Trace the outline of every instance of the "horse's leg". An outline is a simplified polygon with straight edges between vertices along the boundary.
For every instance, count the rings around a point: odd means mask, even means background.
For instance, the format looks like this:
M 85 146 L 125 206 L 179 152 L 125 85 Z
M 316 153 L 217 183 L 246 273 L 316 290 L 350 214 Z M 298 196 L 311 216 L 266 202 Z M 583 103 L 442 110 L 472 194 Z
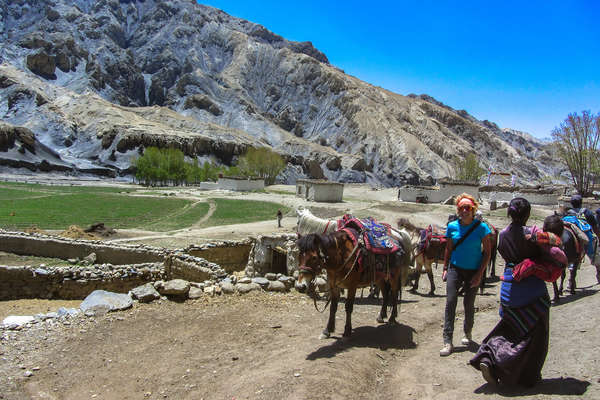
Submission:
M 416 268 L 413 286 L 410 291 L 414 293 L 416 293 L 418 289 L 421 272 L 423 268 L 424 264 L 419 261 L 415 261 Z
M 560 285 L 558 291 L 560 296 L 561 295 L 563 294 L 564 283 L 566 276 L 566 269 L 562 272 L 561 276 L 561 280 Z
M 430 290 L 428 294 L 430 295 L 430 296 L 434 294 L 435 288 L 433 273 L 432 268 L 432 263 L 430 262 L 428 263 L 426 263 L 426 271 L 429 279 L 430 285 Z
M 383 300 L 381 309 L 379 314 L 376 320 L 379 323 L 383 323 L 387 317 L 387 306 L 390 300 L 390 291 L 389 291 L 387 283 L 383 282 L 380 285 L 379 282 L 377 287 L 380 287 L 380 290 L 382 293 Z
M 553 286 L 554 296 L 553 300 L 552 300 L 554 304 L 559 304 L 560 302 L 559 292 L 558 285 L 555 280 L 553 283 L 552 281 Z
M 340 294 L 338 289 L 334 288 L 330 288 L 331 296 L 331 300 L 329 317 L 328 322 L 326 327 L 321 334 L 320 339 L 329 338 L 331 333 L 335 332 L 335 316 L 337 311 Z
M 356 291 L 356 287 L 348 289 L 348 293 L 345 304 L 346 318 L 345 328 L 344 330 L 343 337 L 348 337 L 351 335 L 352 331 L 351 315 L 353 310 L 353 305 Z
M 399 276 L 401 271 L 397 271 L 398 276 L 392 276 L 391 287 L 391 292 L 390 296 L 392 304 L 392 309 L 390 317 L 388 323 L 392 324 L 396 323 L 396 318 L 398 314 L 397 306 L 398 302 L 399 283 L 400 279 Z
M 490 265 L 491 266 L 490 277 L 496 277 L 495 269 L 497 252 L 497 234 L 496 237 L 496 241 L 493 247 L 491 256 Z

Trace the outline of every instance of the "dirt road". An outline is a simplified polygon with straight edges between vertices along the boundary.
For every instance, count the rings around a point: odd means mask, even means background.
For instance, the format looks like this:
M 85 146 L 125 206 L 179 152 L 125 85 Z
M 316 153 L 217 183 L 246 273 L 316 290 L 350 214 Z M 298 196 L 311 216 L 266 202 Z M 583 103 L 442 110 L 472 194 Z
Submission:
M 433 297 L 405 292 L 398 325 L 375 324 L 378 305 L 367 299 L 359 300 L 353 315 L 354 332 L 349 340 L 341 340 L 344 319 L 343 306 L 338 312 L 336 336 L 322 341 L 317 338 L 326 321 L 326 314 L 318 314 L 309 299 L 299 294 L 254 294 L 242 296 L 224 296 L 180 303 L 165 301 L 148 305 L 138 304 L 131 310 L 96 318 L 87 318 L 43 329 L 40 325 L 26 332 L 4 333 L 0 349 L 0 398 L 5 399 L 321 399 L 427 399 L 466 399 L 486 394 L 486 398 L 523 397 L 535 399 L 600 398 L 600 357 L 597 346 L 600 340 L 596 314 L 600 306 L 600 285 L 594 285 L 593 267 L 584 267 L 579 280 L 582 289 L 551 310 L 551 347 L 543 372 L 544 382 L 532 389 L 513 389 L 494 393 L 467 363 L 476 347 L 462 348 L 448 358 L 439 358 L 444 301 L 444 288 L 438 288 L 439 296 Z M 478 297 L 474 340 L 481 340 L 497 321 L 497 283 L 488 286 L 485 295 Z M 456 335 L 460 334 L 462 312 L 460 304 Z M 26 370 L 34 372 L 30 378 L 23 377 Z M 426 282 L 421 290 L 424 294 L 428 289 Z
M 0 399 L 344 399 L 454 399 L 522 397 L 532 399 L 600 399 L 600 333 L 597 314 L 600 309 L 600 285 L 595 284 L 594 269 L 588 265 L 580 273 L 578 294 L 566 297 L 562 305 L 551 308 L 550 350 L 543 372 L 544 381 L 532 389 L 504 389 L 495 393 L 485 384 L 479 373 L 466 364 L 476 348 L 457 347 L 457 352 L 446 358 L 439 357 L 445 293 L 438 268 L 435 278 L 438 288 L 434 297 L 425 296 L 430 287 L 423 277 L 419 294 L 405 292 L 397 325 L 379 325 L 375 321 L 379 306 L 376 300 L 359 299 L 353 313 L 353 336 L 347 340 L 341 339 L 345 315 L 343 304 L 338 311 L 336 335 L 326 340 L 318 340 L 328 314 L 319 314 L 307 297 L 294 292 L 287 294 L 261 293 L 215 297 L 178 303 L 167 301 L 135 305 L 133 309 L 96 318 L 83 318 L 53 325 L 41 324 L 22 332 L 0 331 Z M 427 205 L 395 205 L 392 191 L 363 191 L 349 187 L 350 200 L 330 207 L 322 216 L 335 216 L 348 212 L 368 214 L 393 223 L 397 217 L 409 217 L 417 224 L 442 223 L 452 207 Z M 140 240 L 149 244 L 180 247 L 211 238 L 235 238 L 278 231 L 274 217 L 272 221 L 175 233 L 170 237 Z M 478 297 L 474 339 L 480 341 L 498 321 L 498 281 L 487 286 L 485 294 Z M 72 302 L 22 301 L 0 302 L 0 316 L 52 311 L 63 305 L 73 308 Z M 277 201 L 294 206 L 305 203 L 286 194 L 275 200 L 271 194 L 256 193 L 246 198 Z M 463 307 L 459 304 L 456 325 L 456 343 L 460 339 Z M 295 218 L 288 214 L 281 231 L 294 231 Z M 492 222 L 503 227 L 507 222 L 497 216 Z M 145 236 L 146 232 L 130 232 L 131 236 Z M 25 371 L 31 371 L 33 376 L 25 377 Z

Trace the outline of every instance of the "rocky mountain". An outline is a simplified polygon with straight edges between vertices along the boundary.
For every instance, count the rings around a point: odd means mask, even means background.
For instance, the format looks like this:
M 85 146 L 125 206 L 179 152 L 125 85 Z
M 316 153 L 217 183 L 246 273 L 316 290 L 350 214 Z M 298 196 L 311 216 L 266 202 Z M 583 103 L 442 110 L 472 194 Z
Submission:
M 426 95 L 403 96 L 361 81 L 330 65 L 327 57 L 309 42 L 291 42 L 261 26 L 189 0 L 0 0 L 0 166 L 38 170 L 60 170 L 116 176 L 131 173 L 131 160 L 149 146 L 174 146 L 183 150 L 187 157 L 229 165 L 249 147 L 269 147 L 282 155 L 289 164 L 278 180 L 291 183 L 300 177 L 325 178 L 336 181 L 396 185 L 407 183 L 433 183 L 436 179 L 453 175 L 453 160 L 474 152 L 485 167 L 491 164 L 496 170 L 516 173 L 525 182 L 556 175 L 560 168 L 544 144 L 530 136 L 501 128 L 488 121 L 478 121 L 463 110 L 455 110 Z

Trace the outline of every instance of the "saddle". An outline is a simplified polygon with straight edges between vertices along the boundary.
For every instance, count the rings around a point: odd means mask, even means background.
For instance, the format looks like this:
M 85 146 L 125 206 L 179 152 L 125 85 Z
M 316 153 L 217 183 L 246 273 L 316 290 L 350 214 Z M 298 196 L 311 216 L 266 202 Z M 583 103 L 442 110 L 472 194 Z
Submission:
M 392 236 L 390 224 L 379 222 L 370 217 L 366 219 L 358 219 L 346 213 L 338 222 L 338 229 L 346 232 L 353 242 L 355 246 L 359 245 L 361 247 L 358 257 L 359 271 L 363 274 L 373 274 L 372 278 L 377 274 L 389 274 L 390 270 L 390 256 L 398 252 L 400 256 L 406 254 L 401 244 Z
M 434 243 L 439 246 L 445 246 L 447 241 L 446 234 L 446 229 L 442 227 L 435 225 L 429 225 L 426 229 L 421 231 L 420 236 L 420 240 L 419 244 L 417 248 L 417 255 L 427 251 L 427 249 L 431 247 Z

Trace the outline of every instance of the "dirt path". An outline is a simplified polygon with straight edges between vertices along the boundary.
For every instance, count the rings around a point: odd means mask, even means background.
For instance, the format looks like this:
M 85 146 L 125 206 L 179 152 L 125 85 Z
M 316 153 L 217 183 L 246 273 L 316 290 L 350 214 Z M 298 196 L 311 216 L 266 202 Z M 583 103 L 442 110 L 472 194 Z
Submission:
M 40 326 L 26 332 L 4 333 L 0 349 L 0 399 L 257 399 L 348 399 L 463 399 L 485 394 L 486 398 L 523 397 L 534 399 L 600 398 L 600 356 L 596 348 L 600 338 L 596 317 L 600 304 L 600 285 L 594 285 L 593 267 L 584 268 L 579 279 L 582 289 L 551 310 L 551 347 L 543 373 L 544 381 L 533 389 L 505 390 L 495 394 L 477 372 L 466 364 L 475 349 L 458 348 L 458 352 L 447 358 L 439 358 L 444 301 L 444 287 L 438 288 L 439 296 L 431 297 L 405 292 L 398 325 L 379 325 L 374 322 L 378 307 L 375 301 L 360 299 L 353 313 L 354 334 L 348 341 L 340 338 L 344 320 L 343 305 L 338 312 L 336 335 L 326 340 L 316 339 L 326 322 L 326 314 L 317 314 L 308 298 L 299 294 L 256 294 L 210 298 L 180 303 L 165 301 L 148 305 L 137 305 L 131 310 L 44 329 Z M 479 341 L 497 322 L 497 284 L 488 285 L 485 295 L 478 297 L 474 338 Z M 462 322 L 462 310 L 459 305 L 457 336 Z M 33 377 L 25 378 L 22 367 L 33 371 Z M 438 269 L 435 282 L 440 282 Z M 425 282 L 422 292 L 429 290 Z

